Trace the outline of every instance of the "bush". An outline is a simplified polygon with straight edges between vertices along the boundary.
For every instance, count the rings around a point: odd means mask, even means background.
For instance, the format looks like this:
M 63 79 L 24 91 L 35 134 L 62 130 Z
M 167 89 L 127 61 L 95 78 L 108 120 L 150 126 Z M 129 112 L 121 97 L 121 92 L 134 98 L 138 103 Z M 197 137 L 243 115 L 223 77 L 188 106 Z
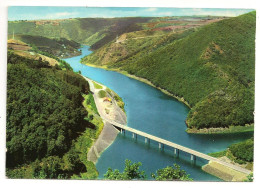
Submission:
M 241 163 L 239 164 L 246 162 L 253 162 L 254 144 L 253 138 L 247 140 L 246 141 L 235 144 L 232 144 L 229 148 L 229 149 L 236 158 L 236 162 Z
M 107 96 L 105 91 L 104 90 L 100 90 L 98 93 L 99 98 L 103 98 Z

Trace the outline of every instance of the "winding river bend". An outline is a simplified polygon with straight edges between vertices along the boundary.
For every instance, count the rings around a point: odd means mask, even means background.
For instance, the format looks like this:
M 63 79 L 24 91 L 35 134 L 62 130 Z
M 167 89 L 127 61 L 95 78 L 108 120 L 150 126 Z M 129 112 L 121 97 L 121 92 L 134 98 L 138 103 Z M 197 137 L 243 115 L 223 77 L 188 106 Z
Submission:
M 125 103 L 125 108 L 127 116 L 127 122 L 128 126 L 162 138 L 204 153 L 208 153 L 215 152 L 226 149 L 229 145 L 252 137 L 253 133 L 214 135 L 192 135 L 185 132 L 186 127 L 185 120 L 190 109 L 180 102 L 156 89 L 146 84 L 116 72 L 106 70 L 87 66 L 80 63 L 81 58 L 91 53 L 88 46 L 81 47 L 82 55 L 66 59 L 66 60 L 75 71 L 81 71 L 82 75 L 86 76 L 109 87 L 117 93 L 122 98 Z M 149 145 L 144 143 L 144 138 L 133 139 L 129 133 L 126 133 L 126 136 L 119 134 L 113 144 L 102 153 L 96 165 L 99 172 L 99 177 L 101 180 L 108 168 L 123 170 L 125 159 L 129 159 L 133 162 L 142 162 L 141 169 L 145 171 L 149 179 L 151 173 L 155 173 L 157 169 L 163 168 L 167 166 L 176 163 L 183 169 L 196 181 L 221 181 L 220 179 L 208 174 L 201 170 L 201 166 L 208 162 L 201 159 L 197 159 L 196 164 L 191 164 L 189 155 L 181 152 L 179 158 L 174 158 L 172 149 L 165 147 L 163 151 L 158 149 L 158 144 L 153 142 Z

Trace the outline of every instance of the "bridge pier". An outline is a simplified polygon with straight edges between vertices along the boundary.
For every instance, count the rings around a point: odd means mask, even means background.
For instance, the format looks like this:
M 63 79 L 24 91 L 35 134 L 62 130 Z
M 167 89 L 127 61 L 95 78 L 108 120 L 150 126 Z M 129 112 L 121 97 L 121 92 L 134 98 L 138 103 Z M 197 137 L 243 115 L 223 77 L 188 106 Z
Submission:
M 120 129 L 121 135 L 123 132 L 125 136 L 125 130 L 124 129 Z
M 191 162 L 195 163 L 196 161 L 196 156 L 192 154 L 191 155 Z
M 133 133 L 132 136 L 133 138 L 137 139 L 137 134 Z
M 163 149 L 162 150 L 164 149 L 164 144 L 160 143 L 159 144 L 159 149 Z
M 174 156 L 180 157 L 179 156 L 179 149 L 175 148 L 174 149 Z
M 147 141 L 150 145 L 150 139 L 146 137 L 145 138 L 145 143 L 147 143 Z

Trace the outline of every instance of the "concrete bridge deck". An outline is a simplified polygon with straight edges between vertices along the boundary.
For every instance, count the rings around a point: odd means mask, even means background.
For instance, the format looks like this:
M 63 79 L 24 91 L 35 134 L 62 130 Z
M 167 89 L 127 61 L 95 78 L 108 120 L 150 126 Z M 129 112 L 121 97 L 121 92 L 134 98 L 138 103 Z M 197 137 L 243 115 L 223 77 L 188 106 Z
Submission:
M 172 147 L 172 148 L 180 150 L 187 153 L 191 154 L 191 160 L 195 160 L 197 156 L 198 157 L 209 161 L 213 161 L 228 167 L 232 169 L 246 174 L 250 174 L 251 172 L 250 170 L 234 165 L 230 163 L 225 162 L 218 159 L 210 156 L 208 155 L 194 150 L 180 145 L 166 140 L 138 130 L 120 124 L 116 122 L 114 122 L 108 121 L 116 127 L 125 131 L 125 130 L 134 133 L 136 138 L 137 135 L 145 137 L 147 139 L 153 140 L 159 143 L 159 147 L 162 147 L 164 145 L 166 145 Z

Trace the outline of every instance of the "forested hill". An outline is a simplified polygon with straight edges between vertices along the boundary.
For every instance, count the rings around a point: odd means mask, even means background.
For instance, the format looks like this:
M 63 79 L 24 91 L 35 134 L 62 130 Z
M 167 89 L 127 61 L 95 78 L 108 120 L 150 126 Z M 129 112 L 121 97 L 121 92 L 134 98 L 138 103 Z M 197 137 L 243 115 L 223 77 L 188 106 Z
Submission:
M 58 20 L 47 20 L 25 21 L 12 21 L 8 23 L 8 31 L 10 35 L 13 33 L 18 34 L 40 36 L 51 38 L 64 38 L 78 42 L 82 44 L 87 44 L 92 46 L 92 49 L 96 49 L 102 46 L 106 43 L 116 38 L 116 36 L 126 32 L 129 32 L 139 30 L 142 28 L 138 23 L 146 22 L 153 18 L 132 17 L 134 18 L 81 18 Z
M 256 13 L 252 12 L 247 14 L 203 26 L 197 29 L 150 38 L 140 37 L 133 40 L 125 40 L 120 43 L 111 42 L 84 59 L 83 62 L 92 64 L 105 65 L 110 68 L 116 68 L 126 71 L 131 74 L 148 79 L 155 85 L 167 90 L 178 97 L 182 97 L 191 105 L 191 110 L 188 115 L 187 120 L 188 127 L 193 128 L 226 127 L 232 125 L 243 125 L 253 123 L 254 99 L 255 39 Z
M 81 52 L 77 50 L 80 48 L 80 44 L 74 41 L 68 40 L 64 38 L 49 38 L 40 36 L 26 35 L 15 35 L 14 38 L 28 44 L 36 51 L 40 51 L 58 57 L 65 59 L 64 58 L 80 55 L 82 53 Z M 10 34 L 9 37 L 11 37 Z
M 163 31 L 170 32 L 173 30 L 186 29 L 192 27 L 197 27 L 213 22 L 218 21 L 225 18 L 224 17 L 210 16 L 198 16 L 194 17 L 133 17 L 111 18 L 79 18 L 69 19 L 47 20 L 32 20 L 8 21 L 8 34 L 11 35 L 25 35 L 38 36 L 50 38 L 65 38 L 68 40 L 72 40 L 82 44 L 85 44 L 91 46 L 91 49 L 94 50 L 98 49 L 113 40 L 118 36 L 122 34 L 136 31 L 147 30 L 151 32 L 156 31 Z M 24 41 L 29 43 L 31 41 Z
M 82 104 L 84 99 L 82 94 L 89 94 L 89 86 L 87 81 L 79 75 L 67 69 L 63 71 L 59 65 L 51 66 L 47 61 L 31 59 L 19 56 L 12 51 L 8 51 L 7 77 L 7 113 L 6 144 L 7 150 L 6 157 L 7 177 L 12 178 L 70 178 L 73 174 L 86 173 L 89 178 L 95 178 L 97 175 L 94 164 L 86 160 L 87 149 L 94 138 L 90 133 L 95 134 L 97 126 L 92 123 L 88 113 Z M 86 149 L 84 150 L 77 146 L 79 138 L 83 141 L 83 134 L 85 141 L 79 144 Z

